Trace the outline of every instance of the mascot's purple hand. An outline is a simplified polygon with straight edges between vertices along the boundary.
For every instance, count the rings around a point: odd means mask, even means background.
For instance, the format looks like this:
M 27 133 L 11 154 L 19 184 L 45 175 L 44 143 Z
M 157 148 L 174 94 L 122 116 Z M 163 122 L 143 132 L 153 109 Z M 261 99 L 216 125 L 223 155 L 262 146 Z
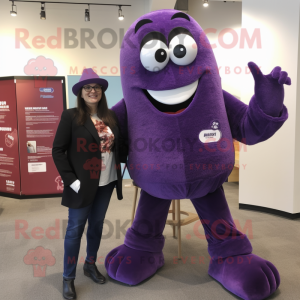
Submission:
M 259 106 L 265 114 L 275 117 L 279 117 L 283 107 L 284 93 L 284 89 L 283 84 L 291 85 L 291 78 L 289 77 L 287 72 L 281 71 L 281 67 L 275 67 L 272 72 L 268 75 L 264 75 L 256 64 L 252 62 L 249 62 L 248 65 L 251 72 L 254 78 L 255 84 L 255 97 Z

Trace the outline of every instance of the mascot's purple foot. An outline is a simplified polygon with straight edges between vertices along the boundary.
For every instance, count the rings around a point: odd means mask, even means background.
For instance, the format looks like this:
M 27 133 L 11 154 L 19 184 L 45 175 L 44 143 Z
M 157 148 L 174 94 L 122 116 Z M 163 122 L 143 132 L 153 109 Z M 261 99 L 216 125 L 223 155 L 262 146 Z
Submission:
M 280 283 L 280 277 L 278 271 L 272 263 L 253 254 L 247 254 L 249 255 L 244 255 L 215 259 L 211 260 L 208 273 L 211 276 L 222 284 L 229 291 L 245 300 L 261 300 L 266 298 L 276 291 Z
M 136 285 L 155 274 L 158 269 L 164 265 L 164 257 L 162 252 L 149 252 L 145 251 L 137 250 L 130 248 L 125 245 L 122 245 L 109 252 L 105 260 L 105 266 L 109 276 L 114 279 L 123 283 L 130 285 Z

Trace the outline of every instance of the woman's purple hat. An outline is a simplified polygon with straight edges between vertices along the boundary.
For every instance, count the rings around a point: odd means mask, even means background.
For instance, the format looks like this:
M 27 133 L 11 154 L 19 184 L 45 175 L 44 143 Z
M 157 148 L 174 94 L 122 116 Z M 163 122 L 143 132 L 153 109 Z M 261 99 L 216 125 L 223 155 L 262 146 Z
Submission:
M 91 83 L 96 83 L 102 86 L 102 91 L 105 92 L 108 86 L 108 82 L 104 79 L 100 78 L 93 70 L 92 68 L 86 68 L 88 69 L 84 69 L 81 77 L 78 83 L 75 84 L 72 88 L 72 90 L 75 96 L 77 96 L 81 88 L 85 85 Z

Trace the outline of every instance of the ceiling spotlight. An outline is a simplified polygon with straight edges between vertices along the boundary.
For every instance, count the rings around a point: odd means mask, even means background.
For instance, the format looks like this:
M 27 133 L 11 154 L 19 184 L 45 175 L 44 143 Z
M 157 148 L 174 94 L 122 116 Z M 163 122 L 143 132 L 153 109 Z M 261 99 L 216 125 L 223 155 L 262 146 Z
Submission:
M 18 6 L 14 5 L 14 1 L 12 1 L 12 10 L 10 11 L 10 15 L 13 16 L 17 16 L 17 7 Z
M 90 21 L 90 6 L 88 3 L 88 9 L 85 9 L 85 19 L 86 23 L 88 21 Z
M 210 6 L 209 5 L 208 0 L 204 0 L 203 6 L 206 7 Z
M 124 15 L 122 15 L 122 11 L 121 6 L 119 6 L 118 15 L 118 19 L 120 20 L 124 20 Z
M 45 4 L 44 2 L 43 2 L 41 2 L 41 6 L 40 19 L 42 20 L 46 20 Z

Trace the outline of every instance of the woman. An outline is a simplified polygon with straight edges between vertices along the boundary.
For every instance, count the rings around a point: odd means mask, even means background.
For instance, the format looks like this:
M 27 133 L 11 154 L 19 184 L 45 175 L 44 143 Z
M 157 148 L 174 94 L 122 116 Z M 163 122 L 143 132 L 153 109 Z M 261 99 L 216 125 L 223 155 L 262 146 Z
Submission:
M 109 83 L 100 77 L 91 69 L 85 69 L 78 83 L 73 86 L 72 91 L 77 97 L 77 107 L 63 111 L 53 144 L 52 155 L 55 164 L 64 184 L 64 188 L 62 200 L 62 205 L 69 207 L 69 214 L 67 230 L 65 235 L 64 250 L 63 293 L 64 299 L 76 299 L 76 293 L 74 283 L 81 238 L 88 218 L 87 241 L 87 254 L 84 266 L 84 274 L 97 283 L 105 283 L 105 278 L 98 270 L 95 264 L 102 234 L 103 224 L 104 219 L 114 187 L 116 186 L 118 200 L 122 200 L 122 182 L 120 164 L 120 160 L 125 161 L 124 153 L 115 113 L 108 109 L 105 93 Z

